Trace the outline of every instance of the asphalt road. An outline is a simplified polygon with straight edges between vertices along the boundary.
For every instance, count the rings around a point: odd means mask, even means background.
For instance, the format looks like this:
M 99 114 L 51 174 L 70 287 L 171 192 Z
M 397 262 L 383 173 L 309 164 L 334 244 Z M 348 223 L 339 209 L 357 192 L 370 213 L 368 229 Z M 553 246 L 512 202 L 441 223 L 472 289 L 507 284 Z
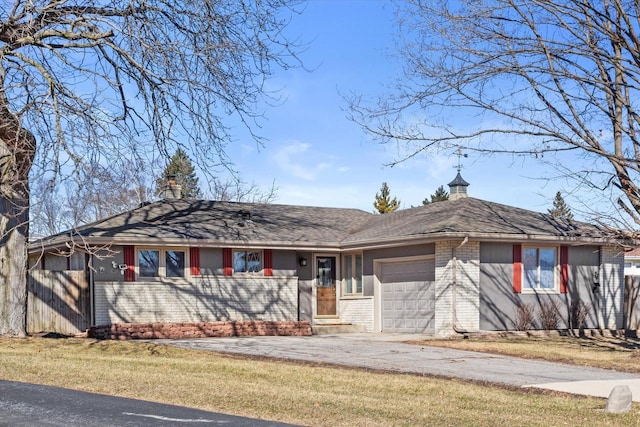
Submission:
M 289 424 L 246 418 L 151 402 L 90 393 L 54 387 L 7 381 L 0 381 L 0 426 L 22 427 L 41 426 L 57 426 L 74 427 L 99 426 L 103 427 L 118 426 L 199 426 L 218 425 L 232 427 L 279 427 L 290 426 Z

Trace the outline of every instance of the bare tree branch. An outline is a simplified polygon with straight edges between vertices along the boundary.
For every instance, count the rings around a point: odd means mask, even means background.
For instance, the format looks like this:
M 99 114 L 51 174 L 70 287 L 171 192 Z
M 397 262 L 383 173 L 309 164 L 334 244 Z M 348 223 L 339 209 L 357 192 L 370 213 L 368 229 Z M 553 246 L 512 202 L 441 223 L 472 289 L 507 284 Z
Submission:
M 399 5 L 399 53 L 405 64 L 403 75 L 387 94 L 372 103 L 356 95 L 350 98 L 350 117 L 383 144 L 396 143 L 404 150 L 397 162 L 431 151 L 450 150 L 459 146 L 482 153 L 492 153 L 539 157 L 551 163 L 555 153 L 569 152 L 584 163 L 593 166 L 593 174 L 612 177 L 630 206 L 631 212 L 640 212 L 640 153 L 638 101 L 640 97 L 640 27 L 638 2 L 630 0 L 608 0 L 600 2 L 581 0 L 506 0 L 441 2 L 409 0 Z M 560 159 L 554 165 L 561 169 L 565 166 Z
M 109 177 L 103 170 L 132 162 L 143 152 L 154 158 L 174 152 L 177 146 L 188 147 L 203 170 L 229 164 L 225 149 L 232 139 L 229 128 L 239 123 L 247 127 L 258 143 L 263 141 L 255 131 L 258 119 L 263 116 L 262 101 L 273 99 L 274 94 L 265 89 L 265 82 L 276 70 L 300 66 L 296 54 L 299 47 L 285 36 L 284 30 L 299 4 L 298 0 L 159 0 L 108 0 L 97 2 L 82 0 L 17 0 L 0 6 L 0 334 L 24 334 L 24 306 L 26 299 L 26 244 L 29 231 L 29 177 L 35 182 L 47 183 L 46 192 L 72 173 L 91 189 L 95 177 Z M 107 212 L 94 212 L 99 217 Z

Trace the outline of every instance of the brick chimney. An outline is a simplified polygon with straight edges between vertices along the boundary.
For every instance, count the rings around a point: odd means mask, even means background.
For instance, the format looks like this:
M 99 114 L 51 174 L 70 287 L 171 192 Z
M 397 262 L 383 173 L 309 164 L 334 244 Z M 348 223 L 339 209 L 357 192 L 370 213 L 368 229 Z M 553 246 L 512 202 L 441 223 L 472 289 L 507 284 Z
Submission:
M 177 183 L 175 175 L 169 175 L 163 188 L 161 196 L 163 200 L 176 200 L 182 198 L 181 190 L 182 190 L 181 186 Z

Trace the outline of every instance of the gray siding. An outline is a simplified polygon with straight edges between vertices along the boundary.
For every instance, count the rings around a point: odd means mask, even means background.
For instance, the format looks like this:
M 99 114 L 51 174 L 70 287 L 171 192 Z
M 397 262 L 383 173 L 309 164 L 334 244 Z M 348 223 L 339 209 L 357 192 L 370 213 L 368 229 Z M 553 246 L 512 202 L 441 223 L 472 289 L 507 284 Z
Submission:
M 106 325 L 116 323 L 182 322 L 234 320 L 297 320 L 297 278 L 273 278 L 253 277 L 239 278 L 216 276 L 197 278 L 193 283 L 96 282 L 94 287 L 95 291 L 95 309 L 96 325 Z
M 223 275 L 223 253 L 222 249 L 218 248 L 200 248 L 200 266 L 202 275 Z
M 113 262 L 120 264 L 124 263 L 123 250 L 121 246 L 115 246 L 112 248 L 113 254 L 101 253 L 99 257 L 94 257 L 93 264 L 96 269 L 96 281 L 124 281 L 124 278 L 119 269 L 113 269 Z M 221 248 L 200 248 L 200 267 L 202 276 L 219 275 L 223 275 L 223 257 Z M 273 276 L 280 276 L 291 277 L 297 275 L 297 260 L 295 251 L 287 251 L 273 250 Z M 183 249 L 188 252 L 188 246 Z M 63 259 L 66 267 L 66 259 Z M 45 265 L 49 270 L 49 265 Z
M 569 247 L 569 294 L 518 294 L 513 292 L 513 245 L 502 243 L 481 243 L 480 248 L 480 330 L 513 330 L 517 304 L 529 304 L 536 308 L 534 328 L 542 328 L 539 316 L 540 307 L 545 301 L 554 300 L 559 304 L 562 320 L 559 328 L 567 328 L 576 322 L 570 322 L 570 307 L 580 301 L 590 309 L 586 327 L 597 327 L 597 321 L 598 299 L 593 290 L 594 280 L 594 271 L 597 271 L 599 264 L 599 248 L 594 246 L 574 247 Z
M 66 256 L 59 255 L 50 253 L 46 253 L 44 256 L 44 265 L 46 270 L 55 271 L 62 271 L 67 270 L 67 264 L 68 260 Z
M 298 298 L 299 310 L 299 320 L 304 320 L 311 321 L 313 311 L 312 298 L 313 274 L 313 255 L 309 252 L 300 252 L 296 254 L 296 263 L 300 258 L 304 258 L 308 261 L 306 266 L 297 266 L 299 299 Z
M 112 252 L 100 252 L 96 255 L 93 255 L 91 263 L 94 269 L 94 281 L 117 281 L 124 282 L 124 276 L 119 268 L 113 268 L 113 261 L 117 264 L 124 264 L 124 255 L 122 246 L 113 246 L 111 249 Z
M 297 256 L 296 252 L 292 251 L 277 250 L 273 250 L 272 255 L 273 253 L 273 276 L 279 276 L 292 277 L 297 275 Z

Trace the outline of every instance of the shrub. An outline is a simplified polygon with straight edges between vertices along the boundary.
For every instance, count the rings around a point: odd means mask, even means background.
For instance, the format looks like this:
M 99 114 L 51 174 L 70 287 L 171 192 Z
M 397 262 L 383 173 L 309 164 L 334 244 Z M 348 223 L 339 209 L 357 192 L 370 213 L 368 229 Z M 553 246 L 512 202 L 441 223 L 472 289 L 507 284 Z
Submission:
M 571 315 L 571 329 L 584 329 L 591 314 L 593 310 L 592 304 L 586 304 L 581 301 L 572 301 L 570 309 Z
M 556 300 L 552 299 L 552 300 L 543 301 L 540 305 L 539 309 L 542 328 L 546 330 L 557 330 L 559 327 L 561 319 L 560 309 L 560 305 Z
M 524 331 L 532 328 L 534 319 L 535 310 L 532 304 L 519 303 L 515 308 L 514 325 L 515 329 L 519 331 Z

